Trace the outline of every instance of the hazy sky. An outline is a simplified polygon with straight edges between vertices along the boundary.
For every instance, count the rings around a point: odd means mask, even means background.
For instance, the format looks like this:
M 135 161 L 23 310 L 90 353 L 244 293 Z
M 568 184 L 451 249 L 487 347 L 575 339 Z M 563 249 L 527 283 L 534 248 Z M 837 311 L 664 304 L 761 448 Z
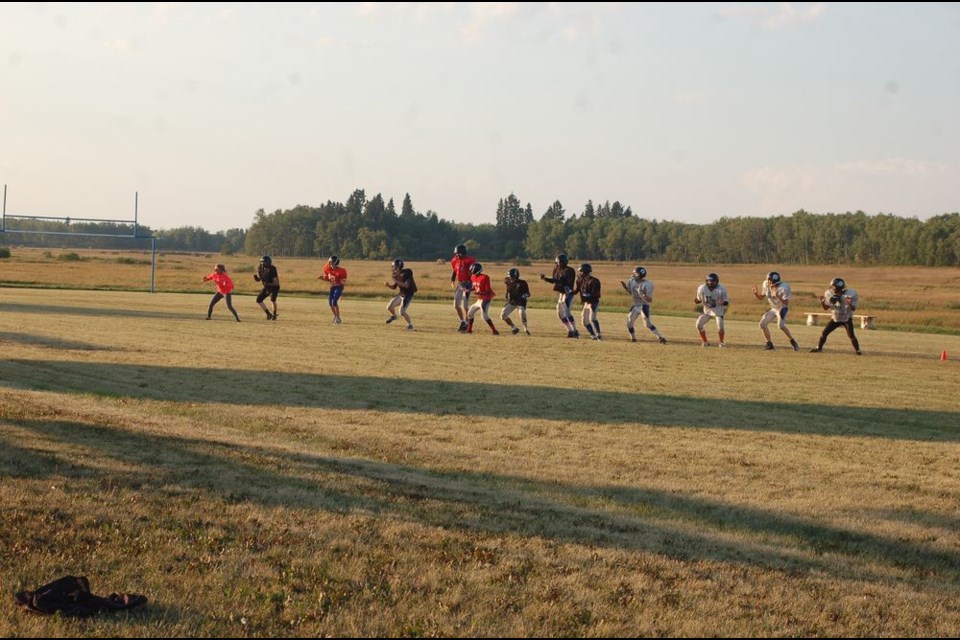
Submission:
M 0 4 L 0 184 L 8 184 L 7 213 L 104 218 L 131 218 L 135 191 L 140 193 L 140 222 L 156 229 L 196 224 L 212 231 L 251 225 L 254 212 L 345 200 L 356 187 L 400 202 L 408 191 L 417 210 L 459 222 L 494 222 L 497 201 L 512 192 L 539 217 L 555 199 L 577 214 L 587 200 L 618 200 L 642 217 L 707 223 L 722 216 L 770 216 L 797 211 L 890 213 L 919 218 L 960 210 L 960 4 L 831 4 L 827 3 L 703 4 L 361 3 L 357 4 Z

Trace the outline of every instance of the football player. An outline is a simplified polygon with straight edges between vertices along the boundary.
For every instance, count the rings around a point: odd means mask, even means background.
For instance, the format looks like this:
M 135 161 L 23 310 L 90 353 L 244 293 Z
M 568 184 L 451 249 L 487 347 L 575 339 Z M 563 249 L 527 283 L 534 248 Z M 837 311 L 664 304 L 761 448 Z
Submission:
M 719 276 L 715 273 L 710 273 L 705 277 L 705 282 L 698 287 L 694 303 L 702 306 L 696 325 L 703 347 L 710 347 L 704 328 L 711 318 L 715 318 L 718 329 L 719 345 L 720 349 L 726 347 L 724 319 L 725 312 L 729 305 L 729 298 L 726 288 L 719 284 Z
M 527 314 L 526 305 L 530 295 L 529 285 L 525 280 L 521 279 L 519 270 L 513 267 L 507 271 L 507 276 L 504 280 L 506 287 L 506 303 L 501 313 L 501 317 L 511 329 L 514 335 L 518 334 L 520 330 L 509 317 L 515 310 L 519 310 L 519 316 L 525 334 L 530 335 L 527 324 Z
M 853 321 L 853 315 L 859 303 L 859 298 L 856 291 L 847 287 L 845 281 L 841 278 L 834 278 L 823 295 L 819 296 L 819 301 L 823 309 L 831 312 L 831 319 L 820 336 L 817 347 L 813 348 L 810 352 L 821 352 L 829 334 L 839 327 L 844 327 L 855 351 L 858 356 L 862 354 L 858 340 L 855 335 Z
M 767 326 L 776 319 L 779 327 L 788 338 L 794 351 L 799 351 L 799 346 L 786 325 L 786 318 L 792 293 L 789 283 L 782 282 L 780 274 L 774 270 L 767 274 L 765 281 L 762 284 L 762 291 L 758 291 L 757 287 L 752 287 L 752 292 L 758 300 L 766 299 L 771 308 L 760 319 L 759 326 L 766 340 L 765 349 L 770 350 L 774 349 L 770 332 Z
M 650 317 L 650 305 L 653 300 L 654 284 L 646 279 L 647 273 L 645 267 L 639 266 L 633 270 L 633 276 L 626 282 L 620 281 L 621 286 L 632 296 L 633 304 L 627 317 L 627 328 L 632 342 L 636 342 L 635 329 L 635 322 L 638 317 L 642 317 L 644 325 L 658 338 L 660 344 L 666 344 L 666 340 L 652 323 Z
M 407 321 L 407 330 L 414 330 L 412 319 L 408 313 L 408 309 L 417 290 L 413 272 L 411 269 L 405 267 L 404 261 L 400 258 L 392 260 L 392 280 L 384 283 L 388 287 L 395 290 L 399 290 L 397 295 L 389 301 L 387 309 L 391 316 L 386 320 L 386 324 L 390 324 L 401 316 Z M 396 311 L 399 310 L 399 317 Z
M 573 268 L 568 266 L 568 256 L 560 253 L 555 259 L 555 266 L 551 277 L 547 277 L 543 272 L 539 274 L 540 279 L 554 285 L 552 289 L 558 293 L 557 313 L 561 322 L 568 331 L 568 338 L 580 338 L 570 307 L 574 296 L 573 291 L 576 279 L 576 273 Z
M 477 260 L 469 255 L 465 244 L 458 244 L 454 250 L 454 255 L 451 261 L 452 270 L 451 285 L 455 288 L 454 301 L 454 306 L 460 320 L 459 332 L 465 332 L 467 328 L 466 318 L 469 305 L 469 299 L 472 289 L 471 273 L 470 268 Z
M 339 305 L 339 301 L 342 295 L 347 278 L 347 272 L 344 268 L 340 266 L 340 257 L 335 255 L 329 258 L 327 264 L 323 266 L 323 273 L 317 278 L 327 280 L 331 285 L 328 297 L 328 302 L 333 314 L 333 324 L 341 324 L 341 318 Z

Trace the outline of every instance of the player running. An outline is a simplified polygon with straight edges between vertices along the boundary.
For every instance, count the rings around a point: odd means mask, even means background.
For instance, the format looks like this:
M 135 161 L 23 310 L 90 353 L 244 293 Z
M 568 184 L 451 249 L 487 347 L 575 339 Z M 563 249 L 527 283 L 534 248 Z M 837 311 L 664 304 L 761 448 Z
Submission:
M 601 282 L 592 275 L 592 265 L 583 262 L 578 269 L 574 292 L 579 294 L 582 305 L 583 303 L 582 320 L 583 324 L 593 340 L 603 340 L 598 319 L 598 311 L 601 295 Z
M 774 349 L 770 332 L 767 326 L 776 319 L 779 327 L 788 338 L 794 351 L 799 351 L 799 346 L 786 325 L 786 318 L 789 308 L 789 304 L 792 294 L 790 285 L 782 281 L 779 273 L 775 271 L 770 271 L 762 285 L 762 291 L 758 291 L 757 287 L 752 287 L 752 292 L 758 300 L 766 299 L 771 308 L 760 319 L 759 326 L 766 340 L 765 349 L 770 350 Z
M 266 255 L 261 258 L 257 271 L 253 276 L 254 280 L 261 283 L 263 288 L 257 297 L 256 301 L 265 313 L 267 320 L 276 320 L 278 316 L 277 309 L 277 299 L 280 289 L 279 277 L 277 269 L 272 263 L 272 258 Z M 272 306 L 272 313 L 263 302 L 268 296 L 271 300 Z
M 553 290 L 558 292 L 557 315 L 568 332 L 567 338 L 580 338 L 570 307 L 574 296 L 573 290 L 576 282 L 576 273 L 573 268 L 568 266 L 568 256 L 560 253 L 556 258 L 552 277 L 547 278 L 543 272 L 539 274 L 540 279 L 554 285 Z
M 527 324 L 527 312 L 526 305 L 530 295 L 529 285 L 525 280 L 521 279 L 519 269 L 512 268 L 507 271 L 507 276 L 504 280 L 506 287 L 506 303 L 501 313 L 501 317 L 511 329 L 514 336 L 520 332 L 520 328 L 516 326 L 510 318 L 514 310 L 519 310 L 519 316 L 525 335 L 530 335 Z
M 232 304 L 232 291 L 234 288 L 234 284 L 231 278 L 227 273 L 224 264 L 216 264 L 213 272 L 203 278 L 204 283 L 213 280 L 218 288 L 209 305 L 206 319 L 210 321 L 212 314 L 213 308 L 221 299 L 225 298 L 228 310 L 232 313 L 238 323 L 240 319 Z
M 635 329 L 635 322 L 638 317 L 642 317 L 644 325 L 658 338 L 660 344 L 666 344 L 666 340 L 652 323 L 650 317 L 650 305 L 653 300 L 654 284 L 646 278 L 647 272 L 644 267 L 638 266 L 633 271 L 633 277 L 626 282 L 620 281 L 621 286 L 632 296 L 633 304 L 627 317 L 627 328 L 630 335 L 631 342 L 636 342 Z
M 862 355 L 859 342 L 855 335 L 853 321 L 853 315 L 859 303 L 859 297 L 856 291 L 847 287 L 843 278 L 834 278 L 826 292 L 818 298 L 823 309 L 831 311 L 831 318 L 821 335 L 816 348 L 811 349 L 811 352 L 821 352 L 829 334 L 839 327 L 844 327 L 857 355 Z
M 392 281 L 385 281 L 385 286 L 395 290 L 399 289 L 398 295 L 390 300 L 387 307 L 390 317 L 386 320 L 386 324 L 390 324 L 402 316 L 407 322 L 407 330 L 412 331 L 414 327 L 408 309 L 417 290 L 413 272 L 410 268 L 405 268 L 404 261 L 398 258 L 392 261 Z M 399 308 L 399 317 L 396 313 Z
M 347 278 L 347 272 L 344 268 L 340 266 L 340 257 L 335 255 L 329 258 L 327 264 L 323 266 L 323 273 L 317 278 L 327 280 L 331 284 L 328 298 L 328 302 L 333 314 L 333 320 L 332 324 L 342 324 L 339 305 L 339 301 L 342 295 Z
M 705 331 L 705 327 L 711 317 L 715 318 L 718 328 L 720 348 L 726 348 L 725 339 L 724 314 L 730 302 L 726 288 L 719 284 L 719 278 L 717 274 L 711 273 L 705 277 L 705 283 L 698 287 L 694 303 L 703 307 L 696 324 L 703 347 L 710 347 Z
M 460 320 L 459 332 L 465 332 L 467 328 L 467 312 L 470 305 L 469 299 L 472 288 L 471 273 L 470 268 L 477 260 L 467 254 L 467 246 L 459 243 L 454 250 L 454 255 L 451 261 L 452 270 L 451 285 L 455 288 L 454 301 L 454 306 Z
M 469 309 L 467 313 L 467 324 L 466 333 L 472 333 L 475 315 L 479 311 L 490 328 L 493 335 L 500 335 L 488 313 L 489 306 L 494 294 L 491 285 L 489 276 L 483 273 L 483 268 L 480 263 L 474 262 L 470 268 L 472 287 L 477 296 L 477 300 Z

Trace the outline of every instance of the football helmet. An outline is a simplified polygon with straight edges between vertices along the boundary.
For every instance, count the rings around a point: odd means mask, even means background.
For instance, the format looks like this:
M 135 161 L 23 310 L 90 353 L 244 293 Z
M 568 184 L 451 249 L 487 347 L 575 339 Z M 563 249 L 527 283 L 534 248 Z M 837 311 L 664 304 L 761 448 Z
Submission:
M 831 281 L 830 286 L 831 290 L 838 295 L 843 293 L 846 288 L 845 281 L 841 278 L 835 278 Z
M 455 255 L 462 257 L 467 255 L 467 247 L 463 244 L 458 244 L 454 250 Z
M 585 275 L 588 275 L 592 273 L 592 266 L 588 263 L 582 263 L 578 269 L 578 272 Z
M 644 279 L 647 274 L 646 268 L 639 266 L 633 270 L 633 274 L 636 278 L 640 279 Z
M 483 267 L 481 263 L 475 262 L 470 267 L 470 273 L 474 275 L 478 275 L 482 273 Z
M 397 258 L 392 261 L 392 267 L 395 271 L 399 271 L 403 269 L 404 267 L 404 261 L 401 259 Z
M 767 274 L 766 280 L 773 285 L 779 285 L 781 282 L 781 277 L 779 273 L 775 271 L 772 271 Z
M 562 267 L 566 267 L 569 260 L 567 254 L 560 254 L 556 256 L 555 260 L 558 265 Z
M 260 258 L 260 263 L 267 266 L 271 266 L 272 264 L 272 260 L 270 256 L 269 255 L 265 255 Z
M 507 277 L 511 280 L 515 281 L 520 278 L 520 274 L 519 270 L 515 268 L 510 268 L 507 273 Z
M 719 276 L 715 273 L 710 273 L 705 277 L 705 282 L 708 288 L 712 291 L 719 283 Z
M 339 256 L 335 255 L 332 255 L 328 260 L 328 262 L 331 266 L 336 267 L 340 264 L 340 260 Z

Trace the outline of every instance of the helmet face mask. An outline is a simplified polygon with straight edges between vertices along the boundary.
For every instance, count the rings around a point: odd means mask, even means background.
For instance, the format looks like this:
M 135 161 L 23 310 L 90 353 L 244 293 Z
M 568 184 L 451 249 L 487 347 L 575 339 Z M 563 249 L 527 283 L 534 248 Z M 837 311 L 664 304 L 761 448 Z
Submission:
M 454 250 L 455 255 L 462 257 L 467 255 L 467 247 L 463 244 L 458 244 Z
M 515 268 L 512 268 L 507 271 L 507 276 L 510 280 L 515 281 L 519 279 L 520 275 L 519 270 Z
M 475 262 L 470 267 L 470 273 L 474 275 L 478 275 L 482 273 L 483 267 L 481 263 Z
M 647 273 L 645 268 L 638 266 L 633 270 L 633 274 L 636 278 L 640 279 L 644 279 L 646 277 Z
M 779 285 L 781 282 L 781 277 L 779 273 L 775 271 L 772 271 L 767 274 L 766 280 L 772 285 Z
M 555 260 L 558 265 L 562 267 L 566 267 L 568 265 L 569 259 L 566 254 L 559 254 Z
M 706 276 L 705 281 L 706 284 L 709 289 L 712 290 L 719 284 L 719 279 L 718 275 L 714 273 L 711 273 Z

